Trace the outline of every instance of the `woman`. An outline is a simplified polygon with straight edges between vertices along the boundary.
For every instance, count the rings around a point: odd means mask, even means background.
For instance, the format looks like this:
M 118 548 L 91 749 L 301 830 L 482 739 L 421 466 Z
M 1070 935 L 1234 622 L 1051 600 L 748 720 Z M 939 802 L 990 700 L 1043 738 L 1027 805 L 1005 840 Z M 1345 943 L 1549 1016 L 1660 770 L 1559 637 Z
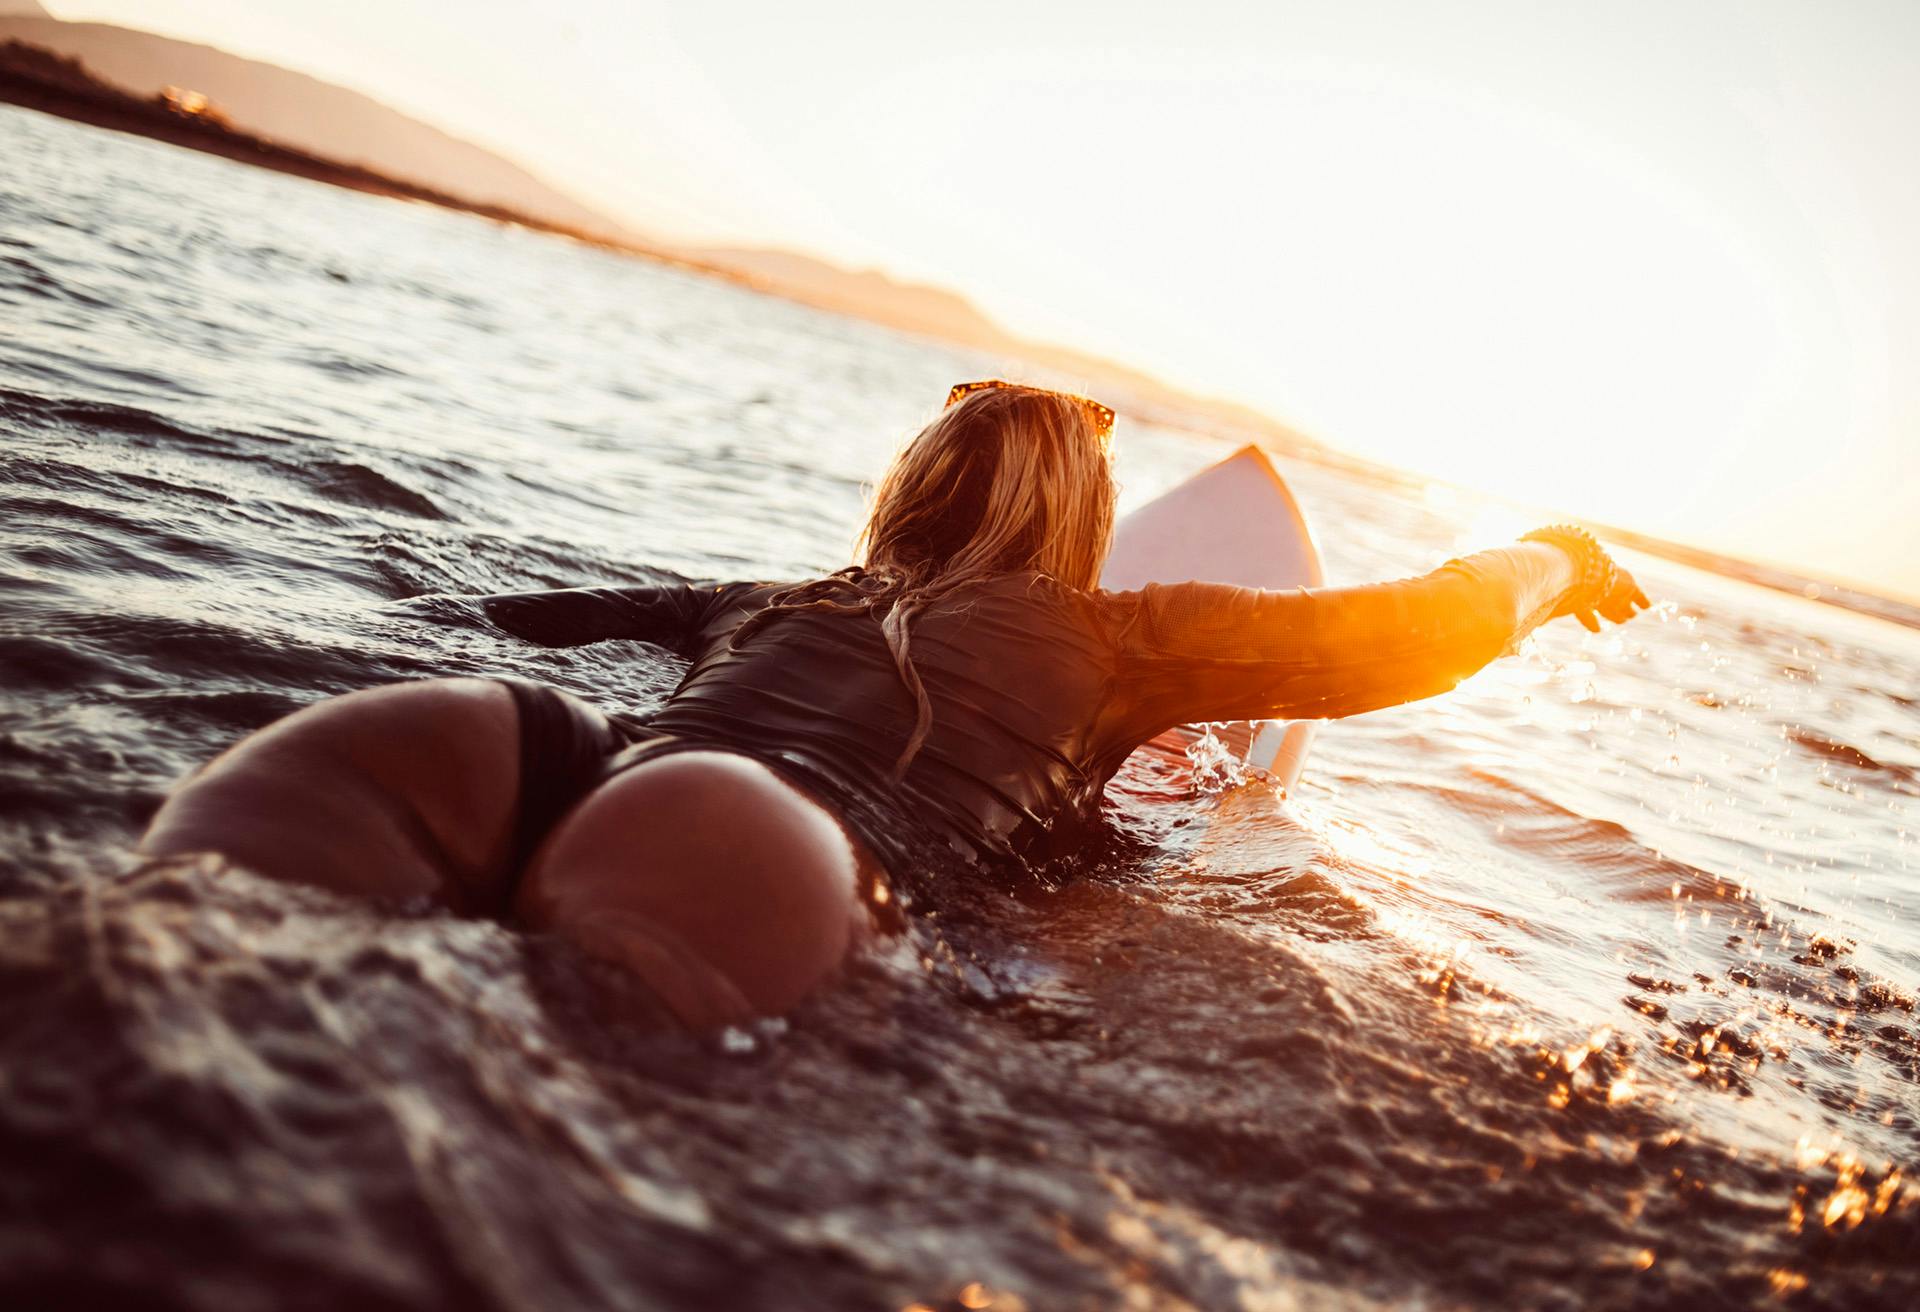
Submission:
M 643 722 L 611 718 L 567 694 L 520 682 L 456 678 L 385 687 L 327 700 L 255 733 L 194 774 L 161 808 L 141 846 L 153 856 L 213 851 L 260 873 L 358 893 L 420 897 L 558 932 L 638 973 L 687 1026 L 698 1029 L 788 1010 L 836 968 L 888 899 L 885 870 L 912 860 L 911 840 L 931 838 L 987 860 L 1049 856 L 1070 849 L 1096 816 L 1103 786 L 1135 747 L 1177 724 L 1214 720 L 1341 717 L 1447 691 L 1552 615 L 1627 620 L 1647 598 L 1587 535 L 1559 527 L 1398 583 L 1277 593 L 1196 582 L 1111 594 L 1096 589 L 1113 528 L 1115 492 L 1107 455 L 1113 412 L 1084 398 L 996 382 L 957 386 L 944 413 L 909 442 L 879 487 L 864 536 L 866 564 L 804 583 L 580 589 L 471 599 L 468 612 L 527 640 L 558 647 L 618 638 L 652 640 L 689 656 L 693 665 L 663 708 Z

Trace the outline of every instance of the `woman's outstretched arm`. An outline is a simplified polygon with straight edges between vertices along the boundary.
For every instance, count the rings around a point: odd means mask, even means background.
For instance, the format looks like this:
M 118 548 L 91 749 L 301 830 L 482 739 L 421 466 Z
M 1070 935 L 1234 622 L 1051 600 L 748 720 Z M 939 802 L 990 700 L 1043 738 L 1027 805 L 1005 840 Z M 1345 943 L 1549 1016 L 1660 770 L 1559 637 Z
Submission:
M 1108 598 L 1120 637 L 1123 690 L 1142 722 L 1129 728 L 1148 736 L 1172 725 L 1206 720 L 1336 718 L 1444 693 L 1516 644 L 1539 624 L 1556 615 L 1575 614 L 1593 628 L 1596 614 L 1620 623 L 1648 603 L 1636 584 L 1594 545 L 1588 557 L 1579 546 L 1525 541 L 1454 560 L 1423 576 L 1367 586 L 1269 591 L 1203 583 L 1152 586 Z
M 674 583 L 617 587 L 590 587 L 470 596 L 441 594 L 411 599 L 407 608 L 424 618 L 451 623 L 484 622 L 524 640 L 548 647 L 566 647 L 613 639 L 645 640 L 684 653 L 708 623 L 726 606 L 757 585 L 735 584 Z

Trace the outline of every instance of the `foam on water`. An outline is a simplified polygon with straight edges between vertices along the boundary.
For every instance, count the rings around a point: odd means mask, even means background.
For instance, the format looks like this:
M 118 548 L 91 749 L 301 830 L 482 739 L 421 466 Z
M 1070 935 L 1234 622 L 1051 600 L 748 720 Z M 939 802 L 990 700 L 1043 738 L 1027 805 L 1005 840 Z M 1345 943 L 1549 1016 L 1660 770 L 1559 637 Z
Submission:
M 399 678 L 512 673 L 626 709 L 657 705 L 679 673 L 663 652 L 634 642 L 551 652 L 418 620 L 407 597 L 654 577 L 782 578 L 844 564 L 865 481 L 958 380 L 998 363 L 573 243 L 301 182 L 7 108 L 0 113 L 0 1154 L 0 1280 L 14 1305 L 656 1307 L 1068 1307 L 1519 1306 L 1914 1305 L 1920 1213 L 1914 1190 L 1920 932 L 1910 827 L 1920 763 L 1920 633 L 1654 561 L 1633 561 L 1662 610 L 1605 636 L 1560 625 L 1446 699 L 1325 727 L 1290 808 L 1255 789 L 1196 796 L 1151 761 L 1133 764 L 1110 790 L 1111 835 L 1075 867 L 994 883 L 935 868 L 910 871 L 911 930 L 789 1020 L 705 1042 L 642 1033 L 624 980 L 510 926 L 349 902 L 207 865 L 135 866 L 127 845 L 171 782 L 233 738 L 317 697 Z M 1475 544 L 1473 506 L 1287 463 L 1339 582 L 1414 572 Z M 1225 445 L 1123 419 L 1118 446 L 1130 505 L 1225 451 Z

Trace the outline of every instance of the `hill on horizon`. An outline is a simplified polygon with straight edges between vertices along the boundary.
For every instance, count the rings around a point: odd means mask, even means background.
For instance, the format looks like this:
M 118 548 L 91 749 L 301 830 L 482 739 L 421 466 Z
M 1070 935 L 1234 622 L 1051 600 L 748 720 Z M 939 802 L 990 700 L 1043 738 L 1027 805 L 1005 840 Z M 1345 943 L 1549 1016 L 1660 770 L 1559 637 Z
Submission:
M 622 243 L 638 241 L 636 235 L 501 156 L 411 118 L 367 96 L 300 73 L 210 47 L 107 24 L 66 22 L 52 18 L 33 0 L 0 0 L 0 41 L 14 38 L 80 59 L 94 75 L 141 97 L 152 97 L 170 84 L 202 93 L 223 110 L 236 127 L 326 159 L 359 166 L 473 202 L 509 209 L 543 221 Z
M 1339 458 L 1317 441 L 1248 405 L 1216 397 L 1197 395 L 1138 368 L 1066 346 L 1017 337 L 963 296 L 944 288 L 897 280 L 878 270 L 850 270 L 804 253 L 776 248 L 696 247 L 683 250 L 693 260 L 743 275 L 757 287 L 814 305 L 1041 367 L 1058 375 L 1067 385 L 1099 389 L 1124 411 L 1174 427 L 1194 428 L 1198 419 L 1265 441 L 1297 454 L 1311 452 L 1318 459 Z M 1350 461 L 1356 467 L 1372 462 Z
M 803 253 L 776 248 L 738 247 L 695 247 L 687 252 L 698 260 L 742 273 L 823 308 L 841 309 L 912 331 L 988 350 L 1005 350 L 1013 343 L 1007 332 L 958 292 L 936 287 L 899 281 L 875 269 L 853 271 Z
M 0 43 L 12 38 L 80 61 L 90 75 L 145 100 L 172 86 L 204 94 L 234 128 L 325 160 L 358 167 L 468 203 L 494 207 L 644 255 L 681 259 L 770 293 L 1036 366 L 1075 386 L 1101 389 L 1131 411 L 1179 426 L 1194 426 L 1196 415 L 1292 449 L 1318 448 L 1309 438 L 1243 405 L 1191 394 L 1138 369 L 1065 346 L 1022 339 L 1002 327 L 961 294 L 941 287 L 897 280 L 878 270 L 850 270 L 800 252 L 773 248 L 672 246 L 625 228 L 499 155 L 411 118 L 372 98 L 291 70 L 208 46 L 112 25 L 55 20 L 34 0 L 0 0 Z

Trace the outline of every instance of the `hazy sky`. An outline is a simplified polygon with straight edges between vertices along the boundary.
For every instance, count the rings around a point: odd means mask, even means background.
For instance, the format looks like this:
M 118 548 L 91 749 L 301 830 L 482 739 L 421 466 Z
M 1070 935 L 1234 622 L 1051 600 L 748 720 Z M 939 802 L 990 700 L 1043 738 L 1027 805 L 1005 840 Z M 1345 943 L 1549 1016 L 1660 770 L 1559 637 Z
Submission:
M 59 17 L 111 21 L 215 44 L 345 84 L 514 157 L 638 229 L 674 239 L 786 245 L 962 290 L 1014 330 L 1111 354 L 1176 382 L 1250 401 L 1337 447 L 1592 516 L 1920 597 L 1920 2 L 1552 3 L 1120 3 L 651 3 L 639 0 L 44 0 Z

